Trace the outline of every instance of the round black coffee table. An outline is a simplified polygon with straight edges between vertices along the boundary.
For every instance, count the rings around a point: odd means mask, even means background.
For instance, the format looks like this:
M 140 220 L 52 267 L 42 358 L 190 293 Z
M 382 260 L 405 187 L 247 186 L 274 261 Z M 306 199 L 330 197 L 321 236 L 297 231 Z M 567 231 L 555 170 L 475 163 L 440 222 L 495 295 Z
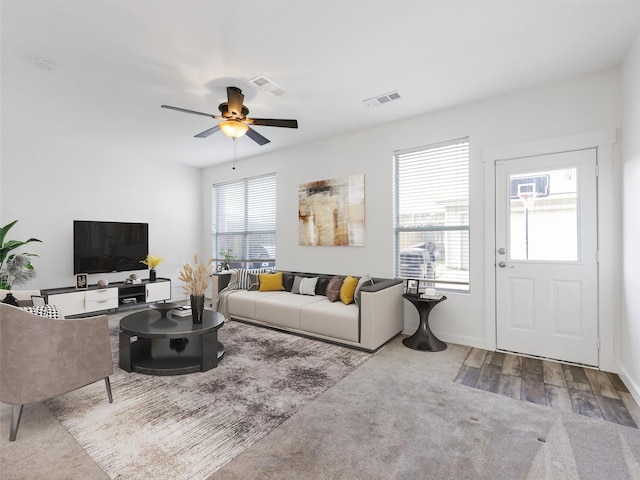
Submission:
M 224 354 L 224 347 L 217 339 L 217 331 L 224 323 L 224 317 L 218 312 L 205 310 L 202 323 L 193 323 L 191 316 L 181 317 L 167 313 L 164 317 L 160 311 L 148 309 L 122 317 L 120 324 L 119 345 L 119 365 L 124 371 L 155 375 L 176 375 L 208 370 L 215 368 Z

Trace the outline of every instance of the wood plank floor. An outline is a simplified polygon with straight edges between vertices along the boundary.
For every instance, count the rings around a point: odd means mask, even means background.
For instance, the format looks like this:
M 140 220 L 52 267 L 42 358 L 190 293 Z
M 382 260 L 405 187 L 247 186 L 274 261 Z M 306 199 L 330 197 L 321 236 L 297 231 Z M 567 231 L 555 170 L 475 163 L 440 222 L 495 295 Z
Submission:
M 624 384 L 616 374 L 543 360 L 472 348 L 455 379 L 456 383 L 509 397 L 601 419 L 634 428 L 639 427 L 626 406 L 633 399 Z

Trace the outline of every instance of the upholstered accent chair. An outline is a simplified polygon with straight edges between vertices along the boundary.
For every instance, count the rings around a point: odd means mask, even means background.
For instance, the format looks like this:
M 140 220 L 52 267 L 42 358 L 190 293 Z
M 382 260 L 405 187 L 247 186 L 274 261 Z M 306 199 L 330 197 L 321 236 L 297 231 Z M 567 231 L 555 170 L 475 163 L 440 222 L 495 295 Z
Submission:
M 47 318 L 30 313 L 21 308 L 0 303 L 0 402 L 13 405 L 10 432 L 10 441 L 15 441 L 24 404 L 39 402 L 71 391 L 103 379 L 105 381 L 109 403 L 113 402 L 109 377 L 113 372 L 113 363 L 109 337 L 107 317 L 103 315 L 93 317 L 73 319 L 57 319 Z

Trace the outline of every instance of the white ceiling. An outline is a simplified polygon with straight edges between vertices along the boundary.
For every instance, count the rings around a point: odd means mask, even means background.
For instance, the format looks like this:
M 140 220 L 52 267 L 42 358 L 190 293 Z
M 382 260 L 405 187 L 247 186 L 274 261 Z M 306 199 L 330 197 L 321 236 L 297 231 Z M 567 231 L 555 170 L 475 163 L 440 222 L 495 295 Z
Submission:
M 263 118 L 297 118 L 300 129 L 253 127 L 272 142 L 262 148 L 245 136 L 237 141 L 240 158 L 404 119 L 504 93 L 620 65 L 627 48 L 639 30 L 640 0 L 466 0 L 421 1 L 389 0 L 179 0 L 1 1 L 1 116 L 3 128 L 45 134 L 101 148 L 121 148 L 140 156 L 201 167 L 231 160 L 233 141 L 219 132 L 203 140 L 192 136 L 215 125 L 217 120 L 161 109 L 161 103 L 216 114 L 218 104 L 226 100 L 226 86 L 241 87 L 251 116 Z M 262 73 L 286 90 L 279 98 L 250 85 L 246 80 Z M 374 108 L 364 105 L 363 100 L 398 89 L 402 99 Z M 37 58 L 55 64 L 52 70 L 41 69 L 34 62 Z

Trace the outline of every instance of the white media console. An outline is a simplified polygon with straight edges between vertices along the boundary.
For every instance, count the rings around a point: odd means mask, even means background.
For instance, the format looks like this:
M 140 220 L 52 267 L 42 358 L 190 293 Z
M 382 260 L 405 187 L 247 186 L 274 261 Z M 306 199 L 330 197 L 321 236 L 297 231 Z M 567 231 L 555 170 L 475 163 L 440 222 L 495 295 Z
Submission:
M 152 282 L 146 278 L 137 284 L 117 283 L 112 283 L 105 287 L 94 285 L 89 286 L 86 290 L 78 290 L 74 287 L 47 289 L 41 291 L 48 304 L 56 305 L 65 317 L 118 309 L 121 306 L 131 304 L 149 303 L 171 299 L 171 280 L 164 278 L 159 278 Z

